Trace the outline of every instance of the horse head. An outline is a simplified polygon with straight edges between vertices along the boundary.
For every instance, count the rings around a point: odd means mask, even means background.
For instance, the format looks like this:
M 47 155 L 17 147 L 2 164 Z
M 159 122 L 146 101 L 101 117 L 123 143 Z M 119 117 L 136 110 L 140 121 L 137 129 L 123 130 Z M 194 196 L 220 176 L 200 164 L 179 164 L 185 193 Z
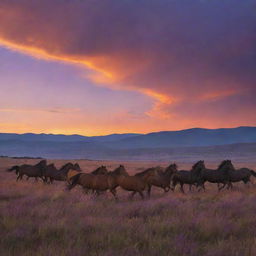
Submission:
M 200 175 L 202 170 L 205 169 L 204 161 L 202 160 L 201 160 L 197 162 L 192 166 L 191 172 L 195 174 L 196 175 Z
M 176 163 L 172 163 L 174 164 L 171 164 L 166 168 L 165 173 L 170 173 L 168 172 L 172 173 L 176 173 L 178 171 L 178 167 Z
M 231 160 L 223 160 L 219 166 L 218 165 L 218 170 L 220 171 L 224 171 L 235 170 L 234 166 L 233 165 Z
M 113 174 L 118 175 L 129 176 L 129 175 L 124 166 L 122 165 L 120 165 L 120 166 L 116 168 L 113 172 Z
M 77 163 L 76 162 L 73 166 L 73 169 L 80 172 L 83 170 L 81 169 L 79 164 Z
M 45 160 L 42 160 L 34 166 L 37 166 L 35 167 L 45 168 L 47 165 L 47 160 L 43 159 Z
M 107 166 L 103 166 L 103 165 L 99 167 L 95 170 L 90 173 L 96 175 L 103 174 L 107 174 L 108 172 L 107 168 L 105 167 Z

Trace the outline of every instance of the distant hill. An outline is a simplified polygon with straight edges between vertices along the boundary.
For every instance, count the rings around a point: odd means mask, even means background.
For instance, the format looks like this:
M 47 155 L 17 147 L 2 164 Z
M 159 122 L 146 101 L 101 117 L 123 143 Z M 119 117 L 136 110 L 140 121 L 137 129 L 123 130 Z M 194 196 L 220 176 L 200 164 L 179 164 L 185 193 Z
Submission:
M 239 128 L 216 129 L 208 129 L 196 128 L 179 131 L 167 131 L 144 134 L 115 134 L 104 136 L 99 136 L 91 137 L 76 135 L 31 134 L 10 134 L 0 133 L 0 155 L 5 155 L 18 157 L 23 156 L 55 158 L 75 158 L 98 159 L 107 159 L 146 160 L 159 159 L 163 160 L 172 157 L 185 159 L 191 157 L 216 156 L 225 157 L 236 155 L 237 157 L 241 156 L 256 155 L 256 127 L 237 127 Z
M 79 142 L 77 141 L 90 142 L 94 141 L 103 142 L 108 142 L 122 139 L 127 138 L 138 135 L 139 134 L 114 134 L 103 136 L 95 136 L 91 137 L 79 135 L 72 135 L 52 134 L 39 134 L 27 133 L 23 134 L 7 133 L 0 133 L 0 141 L 8 141 L 12 140 L 21 141 L 42 141 L 63 142 Z
M 242 143 L 247 143 L 256 142 L 256 127 L 239 127 L 237 128 L 208 129 L 198 128 L 194 128 L 185 130 L 177 131 L 166 131 L 151 133 L 144 135 L 139 135 L 128 138 L 125 138 L 120 141 L 116 141 L 113 145 L 124 148 L 141 148 L 176 147 L 199 146 L 223 145 L 227 144 Z

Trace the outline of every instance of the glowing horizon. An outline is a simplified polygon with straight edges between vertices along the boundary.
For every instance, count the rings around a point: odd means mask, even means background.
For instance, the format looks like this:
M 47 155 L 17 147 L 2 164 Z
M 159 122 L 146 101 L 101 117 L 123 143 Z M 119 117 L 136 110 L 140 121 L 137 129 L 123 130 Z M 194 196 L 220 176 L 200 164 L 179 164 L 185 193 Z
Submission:
M 107 0 L 107 5 L 103 3 L 95 3 L 89 0 L 72 2 L 64 0 L 61 5 L 49 0 L 33 3 L 27 0 L 0 2 L 0 132 L 78 134 L 89 136 L 117 133 L 146 133 L 165 130 L 181 130 L 193 127 L 210 128 L 248 126 L 256 126 L 256 102 L 254 96 L 256 92 L 256 63 L 255 59 L 256 47 L 256 37 L 254 31 L 256 20 L 251 1 L 228 0 L 224 3 L 219 0 L 214 2 L 197 0 L 192 2 L 168 1 L 163 4 L 161 0 L 153 3 L 144 0 L 139 3 L 132 0 L 129 5 L 125 2 L 116 3 L 112 0 Z

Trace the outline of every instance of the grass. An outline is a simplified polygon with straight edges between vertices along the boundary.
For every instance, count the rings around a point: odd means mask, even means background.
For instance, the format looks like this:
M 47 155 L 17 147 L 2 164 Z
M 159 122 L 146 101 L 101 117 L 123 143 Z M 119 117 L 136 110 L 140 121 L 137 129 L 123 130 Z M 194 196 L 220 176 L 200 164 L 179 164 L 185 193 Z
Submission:
M 23 160 L 1 160 L 0 179 L 0 235 L 1 239 L 0 254 L 5 256 L 12 255 L 41 256 L 50 255 L 86 256 L 101 255 L 105 256 L 122 255 L 133 256 L 140 255 L 201 256 L 256 256 L 256 186 L 246 187 L 239 184 L 234 191 L 225 191 L 218 193 L 214 185 L 208 185 L 206 193 L 191 192 L 184 195 L 178 192 L 164 194 L 159 190 L 154 190 L 152 199 L 142 201 L 138 198 L 133 201 L 127 199 L 129 193 L 119 190 L 120 202 L 115 202 L 109 194 L 94 198 L 90 196 L 85 196 L 79 188 L 67 193 L 64 183 L 59 182 L 52 185 L 46 185 L 29 181 L 15 182 L 15 174 L 5 172 L 6 168 Z M 93 169 L 98 163 L 81 162 L 83 168 Z M 132 163 L 129 170 L 131 172 L 141 167 L 142 163 L 138 164 Z M 119 163 L 107 163 L 112 166 Z

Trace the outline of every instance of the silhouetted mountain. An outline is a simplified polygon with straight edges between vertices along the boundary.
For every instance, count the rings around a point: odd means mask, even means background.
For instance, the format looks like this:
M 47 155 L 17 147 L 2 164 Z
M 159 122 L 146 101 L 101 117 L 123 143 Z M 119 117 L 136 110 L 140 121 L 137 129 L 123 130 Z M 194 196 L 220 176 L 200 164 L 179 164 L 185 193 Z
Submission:
M 178 131 L 166 131 L 151 133 L 144 135 L 140 135 L 129 138 L 125 138 L 120 141 L 115 142 L 113 146 L 124 148 L 144 148 L 175 147 L 200 146 L 221 145 L 237 143 L 247 143 L 256 142 L 256 127 L 240 127 L 236 128 L 208 129 L 196 128 Z
M 14 140 L 19 141 L 42 141 L 63 142 L 80 142 L 78 141 L 86 142 L 90 142 L 94 141 L 101 142 L 108 142 L 122 139 L 127 138 L 138 135 L 139 134 L 114 134 L 102 136 L 95 136 L 91 137 L 79 135 L 72 135 L 52 134 L 39 134 L 27 133 L 23 134 L 7 133 L 0 133 L 0 141 Z
M 220 129 L 205 129 L 197 128 L 179 131 L 171 131 L 151 133 L 145 135 L 137 134 L 115 134 L 104 136 L 89 137 L 77 135 L 30 134 L 0 134 L 0 155 L 41 157 L 52 158 L 75 158 L 98 159 L 124 159 L 129 160 L 139 159 L 143 160 L 160 159 L 167 159 L 171 157 L 183 158 L 194 156 L 229 156 L 229 153 L 238 156 L 245 156 L 250 154 L 256 154 L 256 127 L 238 127 L 240 128 Z

